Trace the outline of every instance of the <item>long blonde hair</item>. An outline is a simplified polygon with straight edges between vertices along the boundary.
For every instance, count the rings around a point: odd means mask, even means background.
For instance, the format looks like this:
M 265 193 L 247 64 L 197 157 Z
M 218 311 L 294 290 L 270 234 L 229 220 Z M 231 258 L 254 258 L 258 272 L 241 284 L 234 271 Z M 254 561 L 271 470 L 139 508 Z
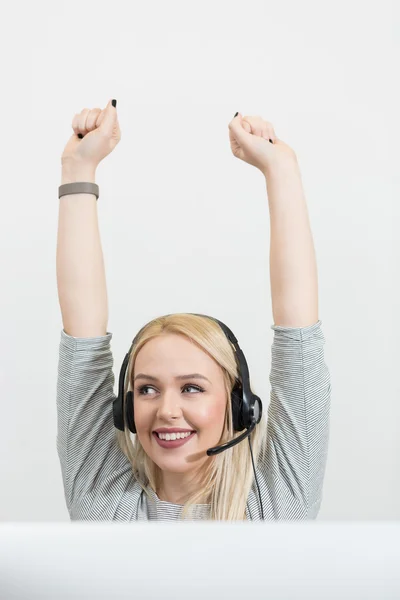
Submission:
M 126 391 L 133 390 L 133 376 L 136 356 L 145 343 L 154 338 L 171 333 L 182 335 L 191 340 L 212 357 L 222 367 L 227 400 L 223 433 L 218 443 L 221 444 L 241 434 L 233 431 L 231 400 L 231 391 L 239 374 L 234 348 L 217 322 L 207 317 L 183 313 L 177 313 L 156 318 L 145 325 L 138 333 L 132 345 L 125 383 L 123 409 L 125 414 Z M 192 507 L 202 498 L 207 498 L 210 505 L 210 520 L 245 520 L 247 499 L 252 485 L 254 476 L 249 445 L 247 440 L 207 460 L 203 471 L 200 489 L 186 497 L 182 517 L 190 513 Z M 123 432 L 116 429 L 117 440 L 121 449 L 130 461 L 136 479 L 148 495 L 148 485 L 155 493 L 160 482 L 160 469 L 145 452 L 136 434 L 133 444 L 127 423 Z M 263 447 L 265 436 L 265 421 L 263 417 L 250 436 L 255 463 Z

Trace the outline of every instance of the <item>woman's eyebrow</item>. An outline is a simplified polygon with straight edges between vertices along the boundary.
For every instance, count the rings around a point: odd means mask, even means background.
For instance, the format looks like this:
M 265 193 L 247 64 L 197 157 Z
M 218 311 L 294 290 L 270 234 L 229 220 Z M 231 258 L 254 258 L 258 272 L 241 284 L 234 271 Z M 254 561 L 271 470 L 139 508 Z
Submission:
M 203 375 L 199 373 L 193 373 L 191 374 L 183 375 L 179 375 L 175 377 L 176 380 L 193 379 L 203 379 L 211 383 L 209 379 Z M 153 376 L 141 373 L 139 373 L 139 374 L 135 376 L 134 381 L 138 379 L 145 379 L 154 381 L 158 382 L 159 380 L 158 378 Z

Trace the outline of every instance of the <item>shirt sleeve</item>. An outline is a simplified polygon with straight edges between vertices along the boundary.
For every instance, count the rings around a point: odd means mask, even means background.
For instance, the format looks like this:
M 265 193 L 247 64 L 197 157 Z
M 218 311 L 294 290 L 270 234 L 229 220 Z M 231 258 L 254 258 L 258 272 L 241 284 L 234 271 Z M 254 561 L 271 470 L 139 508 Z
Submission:
M 272 504 L 279 507 L 280 518 L 294 518 L 300 514 L 307 519 L 316 518 L 320 507 L 327 456 L 329 437 L 329 422 L 331 387 L 329 371 L 324 359 L 324 347 L 325 339 L 321 328 L 322 322 L 302 328 L 286 327 L 272 325 L 274 336 L 272 347 L 270 380 L 271 386 L 270 403 L 268 407 L 267 434 L 264 450 L 260 457 L 259 469 Z
M 113 391 L 114 382 L 113 365 L 113 358 L 110 346 L 112 334 L 108 332 L 105 336 L 90 338 L 77 338 L 70 336 L 62 329 L 59 351 L 57 390 L 57 417 L 58 421 L 57 440 L 57 450 L 61 466 L 66 504 L 71 517 L 80 510 L 79 506 L 88 494 L 95 497 L 101 485 L 101 495 L 106 503 L 109 493 L 123 493 L 122 487 L 131 478 L 129 471 L 133 474 L 129 461 L 118 445 L 113 419 L 112 404 L 116 397 Z

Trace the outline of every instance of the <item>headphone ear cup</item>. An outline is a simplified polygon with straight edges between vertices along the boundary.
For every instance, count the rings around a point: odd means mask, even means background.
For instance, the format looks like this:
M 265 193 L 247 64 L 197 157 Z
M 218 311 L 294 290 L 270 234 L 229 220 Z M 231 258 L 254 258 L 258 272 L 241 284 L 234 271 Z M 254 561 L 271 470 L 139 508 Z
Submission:
M 263 410 L 261 398 L 259 396 L 255 395 L 254 396 L 254 416 L 258 425 L 259 421 L 260 422 L 262 415 Z
M 231 393 L 232 418 L 233 422 L 233 428 L 235 432 L 241 432 L 245 427 L 243 420 L 242 408 L 243 404 L 242 389 L 240 383 L 236 383 Z
M 120 396 L 117 396 L 113 402 L 113 419 L 115 428 L 120 429 L 118 430 L 124 431 L 124 421 L 122 409 L 122 401 L 120 400 Z
M 132 391 L 128 391 L 126 395 L 126 421 L 129 428 L 132 433 L 136 433 L 136 429 L 134 421 L 134 400 L 133 393 Z

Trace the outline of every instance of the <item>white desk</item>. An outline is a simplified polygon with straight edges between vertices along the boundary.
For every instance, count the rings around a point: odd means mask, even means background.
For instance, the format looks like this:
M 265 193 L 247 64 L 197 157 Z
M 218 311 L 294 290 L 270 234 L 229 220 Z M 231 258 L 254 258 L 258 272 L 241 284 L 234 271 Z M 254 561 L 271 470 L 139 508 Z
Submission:
M 202 522 L 190 523 L 92 523 L 84 522 L 62 523 L 0 523 L 0 600 L 44 600 L 97 599 L 174 600 L 178 598 L 231 600 L 253 598 L 276 600 L 400 600 L 400 522 L 310 522 L 225 523 Z

